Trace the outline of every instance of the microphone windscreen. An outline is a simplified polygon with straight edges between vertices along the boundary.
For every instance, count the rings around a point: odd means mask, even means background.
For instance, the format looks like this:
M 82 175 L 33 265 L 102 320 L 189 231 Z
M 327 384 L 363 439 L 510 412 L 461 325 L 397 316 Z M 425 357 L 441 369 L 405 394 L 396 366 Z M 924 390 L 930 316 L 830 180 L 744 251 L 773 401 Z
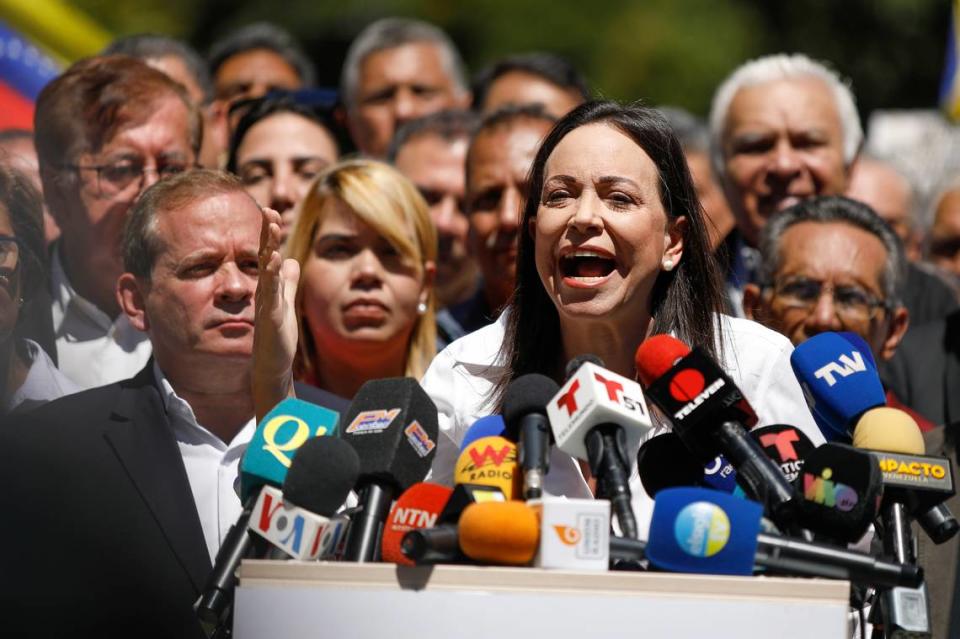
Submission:
M 308 440 L 298 451 L 285 478 L 283 485 L 284 501 L 316 514 L 328 517 L 332 516 L 345 501 L 349 493 L 355 487 L 359 474 L 359 459 L 353 448 L 342 440 L 332 437 L 322 437 Z
M 500 502 L 474 503 L 466 508 L 462 513 L 459 524 L 459 543 L 464 554 L 474 560 L 488 563 L 506 565 L 527 565 L 533 561 L 539 544 L 540 527 L 538 516 L 525 502 Z
M 546 414 L 546 407 L 553 397 L 559 390 L 559 386 L 549 377 L 535 373 L 531 373 L 519 377 L 511 382 L 505 390 L 503 404 L 503 416 L 506 427 L 506 436 L 514 441 L 518 439 L 521 420 L 529 414 Z
M 569 380 L 583 364 L 590 363 L 600 367 L 604 367 L 603 359 L 593 354 L 588 354 L 579 355 L 571 359 L 567 364 L 565 368 L 565 374 L 564 379 Z
M 663 489 L 677 487 L 701 485 L 705 468 L 691 454 L 685 445 L 675 433 L 667 432 L 652 438 L 641 445 L 637 455 L 637 468 L 640 480 L 647 494 L 654 498 Z
M 360 388 L 343 419 L 342 438 L 355 448 L 360 460 L 360 484 L 375 482 L 389 485 L 399 492 L 424 479 L 435 455 L 439 432 L 437 407 L 414 378 L 387 378 L 368 381 Z
M 849 441 L 849 432 L 856 421 L 864 412 L 872 408 L 885 405 L 886 397 L 878 374 L 868 349 L 857 348 L 851 340 L 837 333 L 828 332 L 815 335 L 798 345 L 791 355 L 791 366 L 805 393 L 812 414 L 827 441 Z
M 861 353 L 868 365 L 877 370 L 879 370 L 871 349 L 868 343 L 859 335 L 850 331 L 842 331 L 837 333 L 848 341 L 855 349 Z
M 685 343 L 667 334 L 658 334 L 648 338 L 640 345 L 635 353 L 635 364 L 638 376 L 643 385 L 647 386 L 670 370 L 678 360 L 689 354 L 691 350 Z
M 827 443 L 809 452 L 796 481 L 797 490 L 804 498 L 798 502 L 801 526 L 843 543 L 854 543 L 865 534 L 870 524 L 876 519 L 883 487 L 880 468 L 875 458 L 870 454 L 847 445 L 838 443 Z
M 761 447 L 766 455 L 777 464 L 788 481 L 793 482 L 802 468 L 807 455 L 816 448 L 806 435 L 794 426 L 778 424 L 754 428 L 748 433 Z
M 335 434 L 340 415 L 334 411 L 294 398 L 287 398 L 278 403 L 260 422 L 240 462 L 240 495 L 242 503 L 246 503 L 251 496 L 257 494 L 263 485 L 281 486 L 297 450 L 311 438 Z
M 494 436 L 503 436 L 506 428 L 502 415 L 496 414 L 482 417 L 476 420 L 472 426 L 468 429 L 460 443 L 460 448 L 461 452 L 468 446 L 478 439 Z
M 382 561 L 411 566 L 415 563 L 404 555 L 401 550 L 403 536 L 410 530 L 421 528 L 429 528 L 437 525 L 439 516 L 453 491 L 448 487 L 431 483 L 421 482 L 410 487 L 396 500 L 385 523 L 381 546 Z
M 646 554 L 651 563 L 662 569 L 690 573 L 746 575 L 752 574 L 762 513 L 760 504 L 718 491 L 700 488 L 669 488 L 661 491 L 655 499 Z
M 862 449 L 916 455 L 924 455 L 925 445 L 922 434 L 915 420 L 903 410 L 887 407 L 880 407 L 866 411 L 857 423 L 853 433 L 853 446 Z
M 511 500 L 520 495 L 520 474 L 517 459 L 517 445 L 502 437 L 487 437 L 475 441 L 461 453 L 456 463 L 454 478 L 455 484 L 473 484 L 500 488 L 507 500 Z

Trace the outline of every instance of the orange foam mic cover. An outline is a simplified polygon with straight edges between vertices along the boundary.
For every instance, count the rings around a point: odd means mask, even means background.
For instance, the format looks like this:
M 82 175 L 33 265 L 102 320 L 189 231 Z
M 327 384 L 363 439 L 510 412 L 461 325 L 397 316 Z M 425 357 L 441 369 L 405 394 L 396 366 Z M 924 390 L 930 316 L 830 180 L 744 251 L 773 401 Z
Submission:
M 527 565 L 532 562 L 538 549 L 540 526 L 539 519 L 535 511 L 524 502 L 517 501 L 473 503 L 465 509 L 459 522 L 459 545 L 465 555 L 477 561 L 501 565 Z

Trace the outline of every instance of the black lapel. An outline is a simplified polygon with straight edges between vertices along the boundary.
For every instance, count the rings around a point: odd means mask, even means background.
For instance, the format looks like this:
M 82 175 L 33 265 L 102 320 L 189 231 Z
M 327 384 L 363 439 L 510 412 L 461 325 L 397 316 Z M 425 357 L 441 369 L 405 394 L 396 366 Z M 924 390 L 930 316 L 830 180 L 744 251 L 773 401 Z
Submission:
M 151 512 L 179 561 L 199 592 L 203 588 L 211 567 L 210 560 L 193 496 L 179 450 L 168 423 L 163 403 L 152 372 L 153 359 L 136 377 L 123 383 L 124 387 L 105 432 L 106 438 L 115 451 L 131 480 Z
M 944 343 L 945 357 L 944 383 L 945 411 L 945 423 L 960 422 L 960 312 L 954 312 L 946 318 Z

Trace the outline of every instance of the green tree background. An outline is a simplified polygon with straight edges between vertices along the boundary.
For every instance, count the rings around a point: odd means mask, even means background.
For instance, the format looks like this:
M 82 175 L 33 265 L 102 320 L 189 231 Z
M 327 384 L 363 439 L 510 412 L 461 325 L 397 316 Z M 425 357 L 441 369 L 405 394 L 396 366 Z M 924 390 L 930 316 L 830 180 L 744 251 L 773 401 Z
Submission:
M 467 0 L 459 2 L 432 0 L 370 0 L 359 2 L 320 0 L 289 0 L 283 4 L 249 0 L 125 0 L 77 0 L 75 4 L 116 34 L 152 31 L 182 37 L 204 52 L 213 40 L 241 24 L 268 19 L 288 29 L 300 39 L 317 64 L 321 83 L 335 87 L 346 47 L 357 32 L 374 19 L 390 15 L 416 16 L 444 27 L 457 42 L 472 73 L 498 57 L 512 52 L 547 50 L 567 56 L 587 75 L 596 91 L 605 97 L 678 105 L 705 116 L 714 87 L 727 73 L 746 59 L 772 52 L 799 51 L 829 62 L 852 81 L 863 114 L 878 108 L 935 107 L 943 65 L 951 5 L 946 0 L 766 0 L 610 0 L 602 2 L 565 2 L 554 0 Z

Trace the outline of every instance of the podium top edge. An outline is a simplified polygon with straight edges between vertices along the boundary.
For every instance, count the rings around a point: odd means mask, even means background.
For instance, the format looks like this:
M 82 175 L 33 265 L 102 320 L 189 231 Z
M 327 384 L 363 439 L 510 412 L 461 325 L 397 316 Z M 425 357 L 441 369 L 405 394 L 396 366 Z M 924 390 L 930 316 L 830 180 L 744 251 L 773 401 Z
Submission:
M 667 573 L 577 571 L 479 566 L 443 565 L 410 567 L 384 563 L 359 564 L 344 562 L 323 562 L 243 560 L 238 572 L 241 587 L 258 586 L 374 589 L 381 590 L 451 590 L 496 592 L 583 593 L 631 596 L 684 597 L 697 596 L 722 598 L 775 599 L 840 603 L 846 607 L 849 597 L 850 582 L 838 580 L 776 577 L 752 577 Z

